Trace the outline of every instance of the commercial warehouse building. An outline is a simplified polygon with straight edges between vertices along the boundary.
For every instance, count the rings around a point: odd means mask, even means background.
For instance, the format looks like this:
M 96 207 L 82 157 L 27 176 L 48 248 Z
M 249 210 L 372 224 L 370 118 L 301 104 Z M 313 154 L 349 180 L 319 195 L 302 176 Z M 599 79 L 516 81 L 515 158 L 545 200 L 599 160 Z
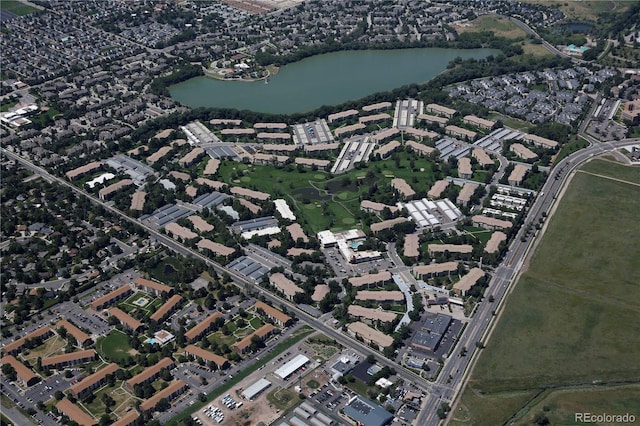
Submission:
M 310 359 L 304 355 L 300 354 L 291 360 L 281 367 L 274 371 L 274 374 L 284 380 L 288 378 L 297 371 L 308 363 Z
M 257 381 L 244 390 L 241 394 L 244 399 L 251 401 L 264 391 L 270 387 L 272 383 L 264 378 L 262 378 Z

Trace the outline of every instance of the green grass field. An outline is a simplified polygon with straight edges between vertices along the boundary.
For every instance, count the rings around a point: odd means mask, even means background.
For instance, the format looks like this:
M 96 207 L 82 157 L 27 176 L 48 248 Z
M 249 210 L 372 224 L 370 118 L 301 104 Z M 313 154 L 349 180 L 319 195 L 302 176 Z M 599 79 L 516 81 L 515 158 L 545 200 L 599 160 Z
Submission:
M 218 171 L 218 179 L 232 185 L 237 185 L 269 193 L 275 198 L 285 198 L 298 217 L 299 221 L 307 232 L 315 233 L 325 229 L 340 230 L 362 227 L 356 217 L 360 210 L 360 197 L 368 193 L 371 186 L 375 184 L 379 186 L 389 184 L 393 177 L 403 178 L 417 191 L 427 191 L 435 181 L 434 171 L 437 166 L 433 161 L 404 152 L 400 152 L 398 163 L 394 160 L 370 162 L 368 169 L 357 169 L 332 177 L 327 172 L 304 170 L 300 172 L 296 167 L 290 166 L 279 168 L 272 166 L 248 165 L 225 161 L 221 165 Z
M 469 22 L 469 26 L 456 28 L 458 32 L 462 33 L 467 32 L 476 32 L 491 31 L 498 37 L 502 37 L 510 39 L 524 39 L 527 35 L 524 30 L 523 30 L 514 23 L 505 18 L 496 16 L 484 15 L 486 16 L 481 16 L 474 20 Z
M 562 390 L 569 386 L 588 387 L 594 383 L 639 382 L 640 378 L 640 291 L 640 231 L 637 221 L 637 213 L 640 209 L 640 186 L 578 172 L 573 179 L 532 259 L 529 270 L 524 273 L 508 300 L 503 315 L 479 360 L 462 398 L 461 409 L 452 414 L 456 424 L 492 425 L 501 424 L 513 416 L 543 389 Z M 581 170 L 640 184 L 640 170 L 596 159 Z M 557 397 L 557 406 L 547 404 L 546 416 L 565 423 L 567 413 L 572 411 L 571 401 L 581 399 L 568 392 Z M 610 413 L 627 399 L 621 398 L 618 388 L 601 389 L 602 406 Z M 636 416 L 640 416 L 637 405 L 625 405 L 636 410 Z M 525 410 L 525 414 L 535 416 L 536 412 Z
M 112 330 L 106 337 L 99 339 L 96 345 L 98 352 L 114 362 L 118 362 L 130 355 L 131 348 L 128 342 L 128 335 L 118 330 Z
M 26 15 L 37 11 L 37 9 L 33 7 L 20 2 L 16 0 L 2 0 L 0 3 L 0 9 L 5 10 L 19 16 Z

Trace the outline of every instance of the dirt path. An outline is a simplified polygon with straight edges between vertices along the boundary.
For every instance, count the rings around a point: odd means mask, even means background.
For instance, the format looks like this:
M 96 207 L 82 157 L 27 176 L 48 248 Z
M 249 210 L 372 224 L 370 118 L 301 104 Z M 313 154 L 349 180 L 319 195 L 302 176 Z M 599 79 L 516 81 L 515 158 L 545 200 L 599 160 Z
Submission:
M 578 170 L 579 173 L 582 173 L 602 178 L 627 184 L 640 187 L 640 183 L 637 183 L 624 180 L 604 175 L 594 173 L 585 171 L 583 170 Z

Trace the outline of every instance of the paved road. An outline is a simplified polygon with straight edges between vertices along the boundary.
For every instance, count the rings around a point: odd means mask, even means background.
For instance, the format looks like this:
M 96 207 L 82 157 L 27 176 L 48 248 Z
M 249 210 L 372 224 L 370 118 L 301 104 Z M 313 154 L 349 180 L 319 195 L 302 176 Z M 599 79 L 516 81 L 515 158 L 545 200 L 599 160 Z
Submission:
M 423 408 L 415 421 L 417 425 L 437 425 L 440 421 L 434 407 L 439 407 L 442 402 L 450 403 L 457 398 L 468 378 L 477 357 L 476 342 L 482 342 L 494 326 L 494 313 L 504 302 L 504 297 L 512 291 L 515 279 L 538 236 L 522 239 L 525 233 L 525 225 L 514 238 L 502 263 L 494 272 L 485 294 L 493 295 L 495 300 L 492 304 L 486 300 L 480 303 L 473 319 L 459 340 L 455 354 L 445 364 L 436 382 L 446 387 L 443 393 L 431 392 L 423 402 Z M 595 156 L 628 145 L 639 143 L 640 139 L 630 139 L 609 143 L 599 143 L 572 154 L 557 164 L 528 212 L 525 223 L 537 224 L 550 211 L 559 193 L 568 182 L 567 177 L 586 161 Z M 460 351 L 465 346 L 470 352 L 464 357 L 460 356 Z

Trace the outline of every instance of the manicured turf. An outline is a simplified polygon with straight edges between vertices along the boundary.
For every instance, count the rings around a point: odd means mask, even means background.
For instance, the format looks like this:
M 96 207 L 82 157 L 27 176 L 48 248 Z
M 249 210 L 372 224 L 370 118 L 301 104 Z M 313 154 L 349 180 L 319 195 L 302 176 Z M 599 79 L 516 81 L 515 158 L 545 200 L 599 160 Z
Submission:
M 37 9 L 31 6 L 25 4 L 16 0 L 2 0 L 0 3 L 0 8 L 7 11 L 19 16 L 26 15 L 37 11 Z
M 640 381 L 640 283 L 640 228 L 637 221 L 637 213 L 640 209 L 640 187 L 578 172 L 575 176 L 534 255 L 529 269 L 521 278 L 507 302 L 503 317 L 479 359 L 468 387 L 462 398 L 462 407 L 469 412 L 460 419 L 471 418 L 471 424 L 499 424 L 516 413 L 519 397 L 509 403 L 497 404 L 494 399 L 517 392 L 533 395 L 543 388 L 590 385 L 595 382 Z M 584 170 L 626 180 L 640 181 L 638 170 L 602 161 L 595 161 L 586 166 Z M 617 390 L 603 391 L 609 413 L 619 401 Z M 556 415 L 553 409 L 545 414 L 550 418 Z
M 326 229 L 339 230 L 362 227 L 356 216 L 360 211 L 360 198 L 367 194 L 372 185 L 388 185 L 393 177 L 403 178 L 417 191 L 426 192 L 436 180 L 434 173 L 438 165 L 427 158 L 418 157 L 411 153 L 399 152 L 397 161 L 393 159 L 371 162 L 368 169 L 357 169 L 332 177 L 327 172 L 305 170 L 301 171 L 291 165 L 281 168 L 270 166 L 248 165 L 233 162 L 223 161 L 218 172 L 218 179 L 232 185 L 237 185 L 269 193 L 275 198 L 284 198 L 298 217 L 298 222 L 310 233 L 315 233 Z
M 118 330 L 113 330 L 104 338 L 99 340 L 96 346 L 99 352 L 107 357 L 112 361 L 117 362 L 125 358 L 130 355 L 129 352 L 132 349 L 128 342 L 128 335 Z

